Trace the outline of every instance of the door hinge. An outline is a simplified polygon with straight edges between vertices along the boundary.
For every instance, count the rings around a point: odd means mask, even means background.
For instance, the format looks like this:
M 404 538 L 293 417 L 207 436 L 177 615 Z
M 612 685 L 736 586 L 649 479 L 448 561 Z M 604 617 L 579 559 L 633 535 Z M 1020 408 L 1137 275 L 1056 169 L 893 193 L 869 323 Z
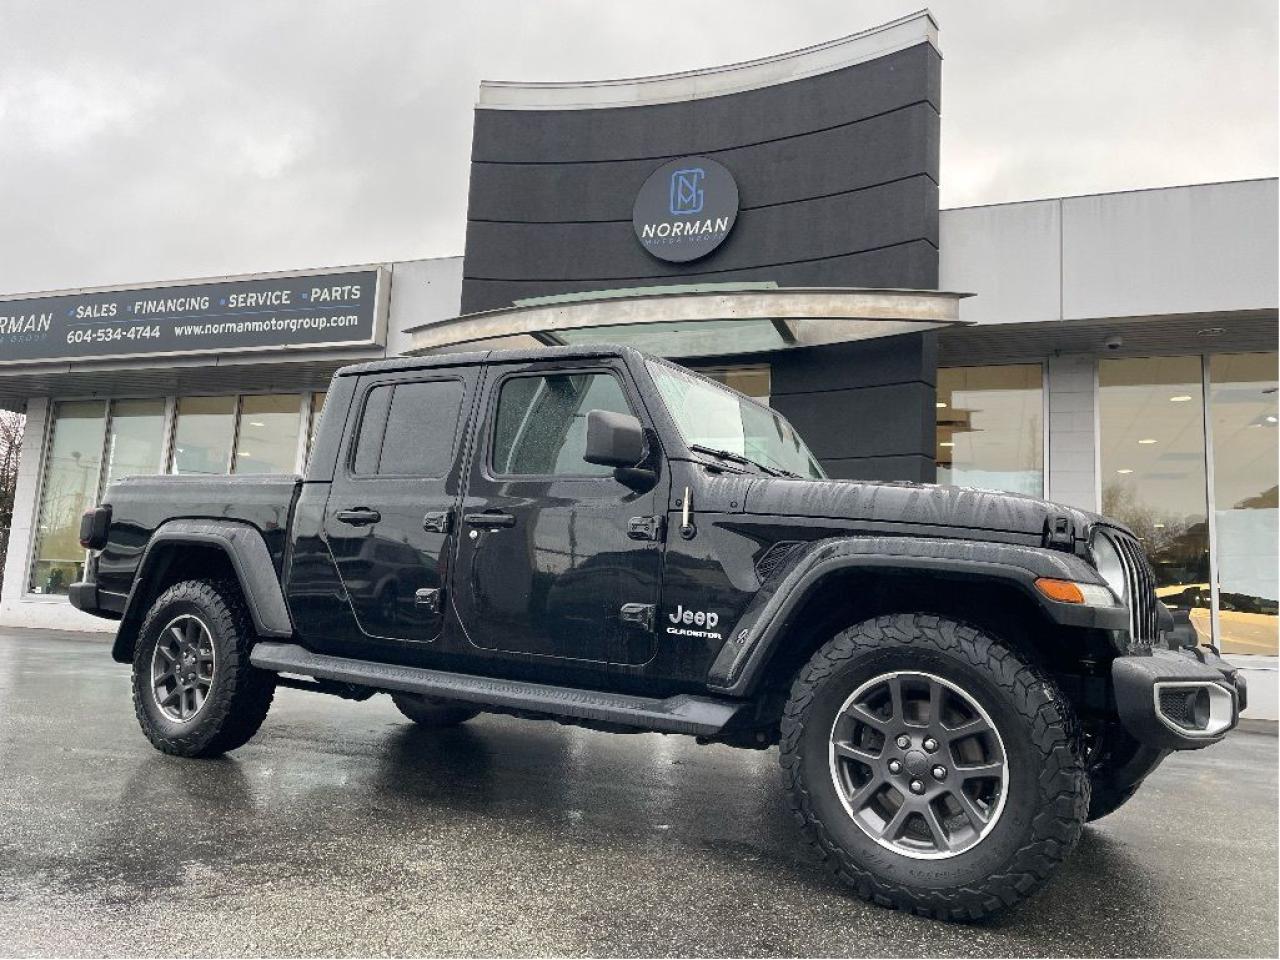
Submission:
M 633 540 L 648 541 L 660 541 L 664 538 L 665 526 L 665 516 L 641 516 L 630 518 L 628 525 L 628 537 Z
M 647 632 L 653 632 L 656 607 L 652 604 L 628 603 L 621 606 L 620 618 L 623 623 L 641 628 Z
M 439 588 L 421 588 L 416 590 L 414 596 L 415 606 L 425 608 L 434 613 L 439 613 L 442 608 L 443 591 Z

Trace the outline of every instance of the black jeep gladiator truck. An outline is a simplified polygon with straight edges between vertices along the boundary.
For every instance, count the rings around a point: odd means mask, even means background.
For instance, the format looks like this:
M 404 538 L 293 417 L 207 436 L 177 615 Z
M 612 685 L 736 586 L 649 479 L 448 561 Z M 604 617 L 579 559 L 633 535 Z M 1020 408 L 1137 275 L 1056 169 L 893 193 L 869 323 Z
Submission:
M 120 622 L 112 657 L 131 666 L 136 718 L 157 749 L 185 757 L 211 757 L 244 745 L 263 723 L 277 685 L 361 699 L 385 692 L 411 721 L 428 726 L 458 725 L 482 711 L 556 720 L 606 731 L 675 733 L 739 747 L 778 748 L 793 811 L 822 858 L 864 899 L 946 919 L 976 919 L 1031 894 L 1073 850 L 1084 823 L 1118 809 L 1171 750 L 1200 748 L 1223 739 L 1244 706 L 1245 682 L 1211 647 L 1178 647 L 1140 542 L 1120 524 L 1083 511 L 1021 496 L 936 485 L 829 480 L 792 425 L 770 408 L 676 365 L 622 347 L 581 347 L 404 358 L 350 366 L 335 374 L 304 477 L 136 477 L 117 482 L 82 520 L 81 541 L 92 553 L 85 580 L 70 587 L 75 607 Z

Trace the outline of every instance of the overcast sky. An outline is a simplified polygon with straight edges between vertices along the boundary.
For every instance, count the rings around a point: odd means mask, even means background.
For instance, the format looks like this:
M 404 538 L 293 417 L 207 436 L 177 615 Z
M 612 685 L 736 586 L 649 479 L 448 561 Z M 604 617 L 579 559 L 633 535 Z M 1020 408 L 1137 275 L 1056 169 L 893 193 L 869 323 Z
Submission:
M 0 293 L 453 255 L 463 248 L 472 105 L 480 79 L 574 80 L 647 75 L 755 58 L 842 36 L 914 11 L 921 0 L 788 0 L 784 2 L 632 0 L 364 2 L 72 2 L 0 0 Z M 1271 0 L 936 0 L 944 59 L 941 191 L 943 206 L 1277 175 L 1277 4 Z

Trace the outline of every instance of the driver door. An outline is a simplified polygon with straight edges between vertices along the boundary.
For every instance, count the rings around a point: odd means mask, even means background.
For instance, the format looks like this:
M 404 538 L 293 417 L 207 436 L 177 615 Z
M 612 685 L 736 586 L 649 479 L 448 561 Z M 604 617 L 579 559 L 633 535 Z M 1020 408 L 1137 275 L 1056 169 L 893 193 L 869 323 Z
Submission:
M 460 623 L 470 644 L 504 657 L 549 657 L 598 662 L 646 662 L 653 654 L 653 630 L 643 621 L 656 613 L 661 573 L 661 540 L 635 537 L 633 519 L 661 516 L 666 506 L 666 475 L 648 490 L 635 491 L 614 478 L 613 469 L 585 462 L 586 418 L 591 409 L 623 413 L 646 419 L 624 366 L 591 363 L 567 369 L 564 363 L 491 366 L 482 422 L 465 493 L 452 594 Z

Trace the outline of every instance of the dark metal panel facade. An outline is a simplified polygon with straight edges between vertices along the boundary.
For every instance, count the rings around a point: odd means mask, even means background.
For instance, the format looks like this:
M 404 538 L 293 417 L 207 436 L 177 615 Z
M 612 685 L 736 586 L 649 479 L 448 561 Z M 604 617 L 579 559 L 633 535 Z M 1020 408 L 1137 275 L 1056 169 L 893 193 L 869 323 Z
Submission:
M 826 347 L 790 351 L 775 355 L 771 364 L 771 405 L 784 414 L 805 437 L 829 474 L 838 478 L 933 482 L 936 477 L 935 440 L 937 334 L 925 333 Z
M 932 44 L 922 43 L 883 57 L 798 80 L 722 96 L 652 105 L 573 110 L 476 110 L 462 303 L 463 313 L 498 308 L 525 297 L 594 289 L 715 280 L 773 280 L 783 285 L 881 285 L 933 289 L 937 284 L 940 57 Z M 666 263 L 647 253 L 634 238 L 630 211 L 641 183 L 664 162 L 685 155 L 708 155 L 731 170 L 741 195 L 738 222 L 724 243 L 707 257 L 684 264 Z

